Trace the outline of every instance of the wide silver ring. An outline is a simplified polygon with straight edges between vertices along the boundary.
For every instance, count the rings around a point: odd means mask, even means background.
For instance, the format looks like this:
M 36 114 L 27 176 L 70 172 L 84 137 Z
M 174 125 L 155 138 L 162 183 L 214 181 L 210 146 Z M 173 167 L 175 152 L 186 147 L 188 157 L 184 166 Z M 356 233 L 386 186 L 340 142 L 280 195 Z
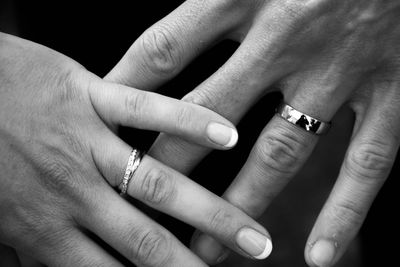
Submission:
M 289 122 L 300 127 L 308 132 L 313 133 L 317 135 L 325 134 L 329 130 L 331 123 L 322 121 L 301 112 L 297 110 L 291 106 L 285 103 L 281 103 L 276 111 L 280 116 Z
M 126 195 L 128 189 L 129 183 L 131 180 L 135 172 L 140 164 L 143 155 L 140 151 L 136 149 L 132 149 L 132 150 L 128 159 L 127 167 L 126 168 L 122 181 L 119 186 L 120 194 L 122 196 Z

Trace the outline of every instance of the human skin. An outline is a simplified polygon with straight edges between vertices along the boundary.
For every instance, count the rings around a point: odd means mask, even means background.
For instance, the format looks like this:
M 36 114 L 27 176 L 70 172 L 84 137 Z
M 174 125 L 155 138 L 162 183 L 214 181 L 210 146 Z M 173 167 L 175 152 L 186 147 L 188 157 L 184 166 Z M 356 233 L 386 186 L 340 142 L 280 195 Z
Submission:
M 310 266 L 332 266 L 341 257 L 362 224 L 370 206 L 390 171 L 399 147 L 400 121 L 399 105 L 400 101 L 399 81 L 400 3 L 395 0 L 354 0 L 346 1 L 324 0 L 188 0 L 167 16 L 145 31 L 131 47 L 115 68 L 107 75 L 105 79 L 148 90 L 153 90 L 179 73 L 183 68 L 203 51 L 222 40 L 229 39 L 242 43 L 227 62 L 216 72 L 182 99 L 210 108 L 235 123 L 239 121 L 248 109 L 261 97 L 277 88 L 282 92 L 285 102 L 306 114 L 327 122 L 331 120 L 341 106 L 348 106 L 354 111 L 355 117 L 353 132 L 337 181 L 312 230 L 305 247 L 305 259 Z M 318 137 L 276 116 L 265 127 L 242 169 L 224 194 L 224 198 L 255 218 L 261 215 L 274 198 L 303 165 L 312 152 L 318 141 Z M 184 173 L 188 172 L 210 151 L 178 138 L 162 134 L 151 149 L 150 154 L 166 164 Z M 203 234 L 193 244 L 193 248 L 201 258 L 210 264 L 215 264 L 223 252 L 223 247 Z
M 132 148 L 121 140 L 113 131 L 120 125 L 172 134 L 211 148 L 228 149 L 235 145 L 237 139 L 235 127 L 228 121 L 214 112 L 200 106 L 125 86 L 107 82 L 93 74 L 71 59 L 48 48 L 10 35 L 0 33 L 0 237 L 2 260 L 17 263 L 11 247 L 28 255 L 49 266 L 122 266 L 119 262 L 91 238 L 87 233 L 96 235 L 130 261 L 140 266 L 205 266 L 207 265 L 170 233 L 133 206 L 114 190 L 121 182 Z M 128 188 L 127 194 L 149 206 L 172 216 L 214 236 L 233 249 L 250 258 L 256 256 L 254 248 L 247 244 L 248 236 L 243 237 L 243 233 L 248 233 L 265 242 L 266 249 L 269 236 L 265 229 L 239 209 L 198 185 L 183 175 L 146 155 L 133 176 Z M 232 222 L 222 221 L 221 216 L 231 216 Z

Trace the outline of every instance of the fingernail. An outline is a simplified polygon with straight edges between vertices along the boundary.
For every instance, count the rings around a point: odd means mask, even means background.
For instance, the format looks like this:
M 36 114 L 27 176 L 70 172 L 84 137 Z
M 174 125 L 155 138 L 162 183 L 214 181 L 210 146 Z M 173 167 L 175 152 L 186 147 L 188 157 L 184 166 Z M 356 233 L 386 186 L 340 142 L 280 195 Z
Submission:
M 336 248 L 333 242 L 324 239 L 320 239 L 313 245 L 311 250 L 310 253 L 310 258 L 311 260 L 316 266 L 321 267 L 327 267 L 331 266 L 333 260 L 335 255 L 335 252 Z
M 269 238 L 254 230 L 249 228 L 243 228 L 236 234 L 236 241 L 238 246 L 244 251 L 251 256 L 256 259 L 264 259 L 268 257 L 272 251 L 272 243 Z
M 210 139 L 215 143 L 226 147 L 229 148 L 233 147 L 237 142 L 238 140 L 238 134 L 236 130 L 232 128 L 219 123 L 212 122 L 208 124 L 207 129 L 207 134 Z

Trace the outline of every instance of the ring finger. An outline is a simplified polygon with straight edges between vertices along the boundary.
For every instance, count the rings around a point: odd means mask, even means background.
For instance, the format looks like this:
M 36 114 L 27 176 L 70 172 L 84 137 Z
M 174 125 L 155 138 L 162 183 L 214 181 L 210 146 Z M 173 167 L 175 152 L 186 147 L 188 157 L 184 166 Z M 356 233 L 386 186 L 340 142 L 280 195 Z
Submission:
M 131 262 L 141 266 L 183 266 L 188 263 L 191 266 L 205 266 L 205 264 L 164 228 L 157 224 L 141 212 L 124 200 L 104 183 L 96 188 L 92 188 L 94 197 L 89 210 L 77 218 L 78 223 L 91 231 L 120 253 Z
M 310 155 L 318 140 L 318 136 L 292 123 L 277 114 L 267 125 L 259 137 L 248 158 L 238 175 L 224 194 L 224 198 L 250 215 L 255 218 L 261 215 L 273 199 L 284 187 L 305 162 Z M 283 90 L 285 102 L 302 113 L 324 122 L 329 122 L 344 101 L 344 97 L 332 97 L 331 92 L 337 92 L 336 88 L 341 86 L 341 76 L 334 79 L 327 72 L 332 70 L 327 62 L 328 65 L 317 66 L 310 71 L 299 72 L 287 79 Z M 215 254 L 215 251 L 223 251 L 222 247 L 211 239 L 201 236 L 202 242 L 194 243 L 193 247 L 202 258 L 211 258 L 206 254 Z M 329 77 L 329 83 L 319 77 Z M 301 123 L 300 119 L 297 124 Z
M 186 177 L 148 156 L 144 156 L 128 185 L 127 194 L 154 208 L 170 215 L 216 237 L 220 241 L 236 251 L 248 257 L 256 258 L 263 253 L 268 256 L 272 248 L 270 237 L 263 227 L 262 227 L 242 211 L 198 185 Z M 121 182 L 127 162 L 128 157 L 131 151 L 130 147 L 109 132 L 97 139 L 100 143 L 94 145 L 93 155 L 98 167 L 112 186 L 118 186 Z
M 239 47 L 224 65 L 195 89 L 183 98 L 183 100 L 204 106 L 222 115 L 234 123 L 238 122 L 250 107 L 263 95 L 271 91 L 272 84 L 297 68 L 297 61 L 281 57 L 284 52 L 286 40 L 297 21 L 286 7 L 287 3 L 282 3 L 274 2 L 274 7 L 263 10 L 267 19 L 252 27 Z M 162 133 L 151 149 L 150 154 L 167 165 L 183 173 L 187 173 L 208 153 L 208 149 Z M 173 153 L 173 158 L 166 155 Z M 268 31 L 264 30 L 267 26 Z

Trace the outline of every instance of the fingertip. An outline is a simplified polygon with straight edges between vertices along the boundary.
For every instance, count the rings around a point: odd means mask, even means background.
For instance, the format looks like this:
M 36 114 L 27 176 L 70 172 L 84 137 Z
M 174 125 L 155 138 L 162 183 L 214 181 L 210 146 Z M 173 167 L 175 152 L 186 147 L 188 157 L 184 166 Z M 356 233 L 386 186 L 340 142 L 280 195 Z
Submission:
M 231 136 L 229 141 L 225 146 L 225 147 L 230 148 L 234 147 L 237 144 L 238 140 L 238 133 L 236 129 L 231 128 Z
M 331 267 L 336 253 L 336 247 L 335 243 L 329 240 L 323 239 L 319 239 L 314 243 L 308 251 L 308 256 L 309 262 L 313 265 L 311 266 L 324 267 Z
M 266 242 L 266 244 L 263 252 L 260 255 L 253 257 L 260 260 L 265 259 L 268 257 L 269 257 L 272 252 L 273 247 L 272 242 L 270 239 L 267 239 Z
M 206 132 L 209 139 L 214 143 L 220 146 L 222 146 L 226 148 L 231 148 L 236 145 L 236 144 L 238 140 L 238 133 L 236 129 L 217 122 L 212 122 L 207 125 L 207 127 Z
M 271 254 L 272 250 L 272 242 L 270 238 L 266 235 L 261 233 L 251 228 L 245 227 L 240 229 L 236 236 L 236 242 L 239 247 L 248 255 L 255 259 L 261 260 L 267 258 Z

